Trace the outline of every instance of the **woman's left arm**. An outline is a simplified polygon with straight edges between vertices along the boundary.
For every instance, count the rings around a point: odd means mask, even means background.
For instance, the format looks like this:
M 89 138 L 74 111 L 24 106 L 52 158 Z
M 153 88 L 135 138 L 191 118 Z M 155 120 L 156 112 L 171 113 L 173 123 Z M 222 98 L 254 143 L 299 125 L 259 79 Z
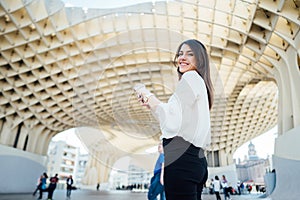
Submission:
M 150 96 L 148 100 L 148 104 L 152 112 L 155 112 L 156 109 L 159 104 L 162 103 L 157 97 L 153 95 L 154 96 Z

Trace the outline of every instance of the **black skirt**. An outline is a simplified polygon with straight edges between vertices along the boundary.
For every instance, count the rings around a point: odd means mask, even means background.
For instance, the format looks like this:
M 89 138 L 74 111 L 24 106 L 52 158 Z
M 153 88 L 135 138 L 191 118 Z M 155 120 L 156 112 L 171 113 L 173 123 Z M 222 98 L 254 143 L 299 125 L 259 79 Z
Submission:
M 164 183 L 166 198 L 168 200 L 200 200 L 203 187 L 208 177 L 207 162 L 202 148 L 197 147 L 190 143 L 186 141 L 181 137 L 175 137 L 170 139 L 163 139 L 163 143 L 165 158 L 164 179 Z

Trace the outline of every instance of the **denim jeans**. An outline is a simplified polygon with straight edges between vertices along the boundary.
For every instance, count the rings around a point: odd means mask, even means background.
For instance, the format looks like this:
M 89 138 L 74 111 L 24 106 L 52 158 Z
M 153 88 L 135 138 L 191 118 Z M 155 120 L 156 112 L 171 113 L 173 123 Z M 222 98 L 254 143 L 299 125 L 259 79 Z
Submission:
M 160 182 L 160 179 L 161 173 L 156 173 L 151 179 L 150 183 L 150 187 L 148 193 L 148 200 L 157 200 L 157 197 L 160 193 L 160 200 L 165 200 L 164 187 Z

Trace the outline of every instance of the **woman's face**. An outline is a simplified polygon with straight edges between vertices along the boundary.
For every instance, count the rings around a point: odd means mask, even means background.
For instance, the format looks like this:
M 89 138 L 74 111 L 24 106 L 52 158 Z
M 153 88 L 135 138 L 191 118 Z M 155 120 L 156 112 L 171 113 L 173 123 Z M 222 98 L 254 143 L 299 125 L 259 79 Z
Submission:
M 194 55 L 194 54 L 191 49 L 187 44 L 183 44 L 181 47 L 180 52 L 179 50 L 178 56 L 177 63 L 179 67 L 179 71 L 182 73 L 184 73 L 188 71 L 195 70 L 196 70 L 196 59 Z

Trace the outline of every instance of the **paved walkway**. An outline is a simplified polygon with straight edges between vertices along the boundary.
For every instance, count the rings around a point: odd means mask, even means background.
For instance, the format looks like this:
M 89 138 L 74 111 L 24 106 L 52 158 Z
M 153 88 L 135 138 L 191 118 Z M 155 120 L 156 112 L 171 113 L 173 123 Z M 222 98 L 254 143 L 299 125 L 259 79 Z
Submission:
M 147 194 L 144 192 L 117 191 L 102 191 L 82 190 L 74 190 L 76 191 L 72 191 L 71 200 L 93 200 L 97 199 L 102 200 L 147 200 Z M 38 196 L 32 196 L 32 194 L 0 194 L 0 200 L 36 200 Z M 231 196 L 232 200 L 272 200 L 269 198 L 260 198 L 261 194 L 252 194 L 248 195 L 233 195 Z M 53 200 L 66 200 L 66 191 L 64 190 L 55 190 L 53 198 L 55 199 Z M 205 200 L 214 200 L 216 199 L 214 195 L 209 195 L 205 194 L 202 199 Z M 46 192 L 43 199 L 46 200 L 47 198 Z M 222 200 L 225 199 L 221 195 Z

